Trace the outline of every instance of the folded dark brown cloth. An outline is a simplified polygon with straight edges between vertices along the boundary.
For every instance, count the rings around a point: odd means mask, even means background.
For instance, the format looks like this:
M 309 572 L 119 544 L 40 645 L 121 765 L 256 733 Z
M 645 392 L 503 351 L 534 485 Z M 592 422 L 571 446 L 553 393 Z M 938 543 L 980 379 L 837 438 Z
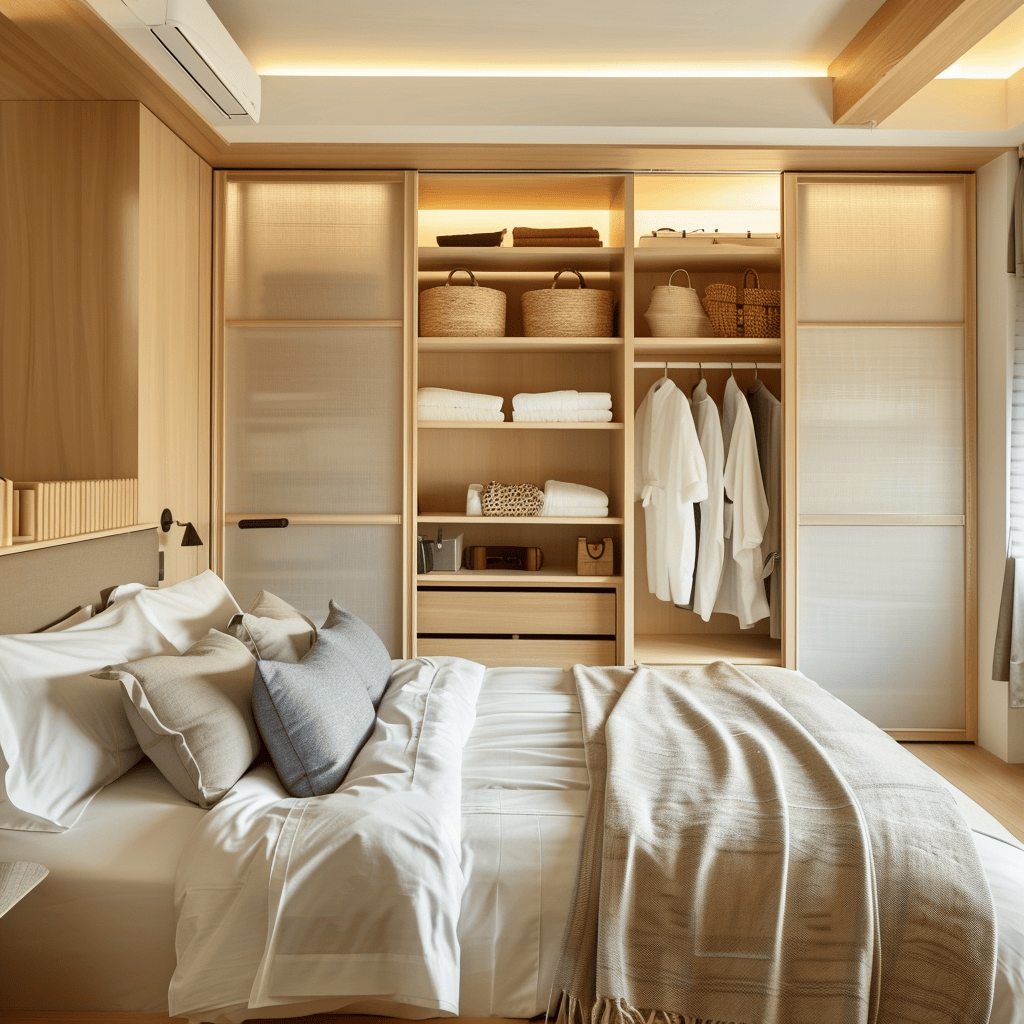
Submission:
M 513 231 L 513 238 L 534 238 L 555 237 L 559 238 L 572 237 L 582 237 L 599 238 L 599 231 L 591 227 L 543 228 L 515 227 Z
M 507 229 L 503 229 L 499 231 L 463 234 L 441 235 L 436 237 L 438 246 L 445 247 L 491 247 L 500 246 Z
M 514 238 L 514 247 L 600 247 L 604 244 L 599 238 L 572 236 L 562 236 L 560 237 L 540 237 Z

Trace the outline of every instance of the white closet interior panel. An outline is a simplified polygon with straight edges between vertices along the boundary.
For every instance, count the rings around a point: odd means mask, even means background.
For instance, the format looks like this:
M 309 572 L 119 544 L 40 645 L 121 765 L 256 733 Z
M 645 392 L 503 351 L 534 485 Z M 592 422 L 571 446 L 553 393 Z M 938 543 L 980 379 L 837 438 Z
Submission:
M 404 189 L 401 181 L 280 181 L 241 180 L 228 182 L 226 198 L 225 277 L 225 314 L 227 319 L 376 319 L 401 317 L 403 272 L 401 234 L 395 230 L 403 220 Z
M 900 180 L 890 179 L 802 180 L 798 188 L 798 319 L 802 322 L 962 321 L 964 314 L 965 233 L 963 180 L 946 178 L 930 181 L 915 177 Z
M 799 670 L 882 728 L 964 729 L 964 528 L 948 526 L 800 526 L 798 580 L 800 593 Z
M 225 454 L 230 471 L 226 475 L 226 510 L 230 513 L 400 513 L 402 506 L 402 432 L 403 340 L 401 327 L 251 327 L 228 327 L 225 339 Z
M 402 656 L 402 628 L 401 587 L 382 585 L 382 579 L 396 572 L 401 564 L 402 529 L 398 526 L 377 525 L 289 526 L 284 529 L 241 529 L 236 526 L 227 528 L 225 539 L 226 557 L 225 582 L 243 609 L 249 606 L 262 588 L 287 601 L 320 626 L 326 618 L 331 598 L 370 625 L 387 647 L 393 658 Z
M 805 327 L 798 331 L 799 459 L 800 512 L 805 515 L 897 514 L 964 515 L 964 400 L 963 329 L 904 327 L 869 328 Z

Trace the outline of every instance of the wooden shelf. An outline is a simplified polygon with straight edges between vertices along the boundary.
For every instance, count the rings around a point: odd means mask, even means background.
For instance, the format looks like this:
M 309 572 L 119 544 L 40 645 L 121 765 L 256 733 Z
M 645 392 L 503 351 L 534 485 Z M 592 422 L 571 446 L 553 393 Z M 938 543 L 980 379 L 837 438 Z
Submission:
M 35 541 L 20 542 L 16 541 L 12 546 L 0 547 L 0 556 L 8 555 L 21 552 L 53 547 L 111 536 L 159 528 L 160 523 L 153 522 L 128 526 L 99 532 L 79 534 L 39 542 Z
M 681 355 L 704 359 L 709 362 L 719 360 L 761 358 L 775 360 L 781 360 L 782 343 L 780 338 L 688 338 L 636 338 L 634 346 L 634 357 L 638 359 L 645 358 L 670 358 Z
M 624 342 L 622 338 L 558 337 L 553 338 L 491 337 L 422 337 L 417 340 L 418 352 L 476 352 L 480 353 L 497 352 L 522 353 L 592 353 L 616 351 L 624 347 Z
M 781 246 L 742 246 L 737 243 L 693 247 L 637 247 L 634 252 L 634 267 L 636 271 L 647 271 L 681 269 L 693 270 L 706 269 L 717 271 L 742 271 L 748 268 L 756 270 L 779 271 L 782 253 Z
M 634 662 L 650 664 L 708 664 L 719 659 L 740 664 L 780 666 L 782 662 L 781 642 L 765 635 L 704 633 L 687 635 L 677 634 L 637 634 L 634 641 Z
M 405 325 L 403 319 L 227 319 L 224 325 L 229 328 L 261 328 L 284 329 L 346 328 L 353 329 L 378 328 L 401 328 Z
M 458 421 L 418 421 L 418 428 L 423 429 L 443 429 L 506 430 L 583 430 L 616 431 L 624 429 L 624 424 L 620 422 L 520 422 L 512 421 L 490 422 Z
M 421 574 L 416 577 L 418 586 L 484 585 L 489 583 L 511 588 L 520 587 L 575 587 L 586 588 L 596 586 L 622 586 L 622 576 L 581 576 L 576 573 L 574 566 L 546 566 L 536 571 L 512 570 L 476 570 L 462 569 L 456 572 L 435 571 L 428 574 Z
M 457 524 L 461 523 L 481 525 L 500 524 L 575 525 L 579 524 L 594 525 L 622 525 L 624 521 L 622 517 L 558 517 L 536 516 L 513 517 L 483 516 L 468 516 L 463 513 L 426 513 L 417 516 L 417 523 L 452 523 Z
M 569 268 L 585 271 L 609 271 L 623 268 L 624 250 L 618 247 L 448 247 L 428 246 L 418 248 L 418 270 L 423 271 L 435 271 L 444 272 L 456 269 L 511 273 L 552 273 Z

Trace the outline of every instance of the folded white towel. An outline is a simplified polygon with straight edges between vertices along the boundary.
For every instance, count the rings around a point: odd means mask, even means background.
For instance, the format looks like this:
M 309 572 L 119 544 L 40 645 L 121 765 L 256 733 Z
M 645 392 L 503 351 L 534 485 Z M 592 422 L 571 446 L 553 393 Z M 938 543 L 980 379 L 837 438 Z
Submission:
M 512 416 L 513 421 L 524 422 L 610 422 L 613 417 L 612 410 L 582 409 L 575 412 L 563 412 L 555 410 L 536 410 L 520 411 L 514 410 Z
M 514 396 L 512 402 L 514 411 L 545 410 L 553 410 L 576 411 L 579 407 L 578 398 L 579 394 L 575 389 L 542 393 L 521 393 Z
M 425 387 L 418 390 L 418 404 L 423 405 L 436 405 L 495 410 L 501 410 L 503 403 L 502 396 L 496 396 L 437 388 Z
M 483 516 L 481 498 L 483 489 L 483 485 L 479 484 L 471 484 L 468 489 L 466 507 L 466 515 L 471 516 Z
M 504 412 L 478 408 L 464 408 L 445 406 L 422 406 L 418 407 L 418 418 L 422 421 L 459 421 L 482 422 L 499 422 L 504 421 Z
M 544 508 L 550 510 L 565 508 L 607 508 L 609 502 L 608 495 L 599 489 L 575 483 L 555 480 L 548 480 L 544 485 L 545 503 Z M 556 514 L 553 511 L 547 514 Z
M 608 506 L 598 507 L 558 507 L 549 511 L 546 505 L 542 509 L 540 515 L 545 516 L 565 518 L 596 518 L 607 517 L 609 513 Z
M 612 407 L 612 399 L 610 393 L 602 392 L 580 392 L 578 402 L 580 410 L 610 410 Z

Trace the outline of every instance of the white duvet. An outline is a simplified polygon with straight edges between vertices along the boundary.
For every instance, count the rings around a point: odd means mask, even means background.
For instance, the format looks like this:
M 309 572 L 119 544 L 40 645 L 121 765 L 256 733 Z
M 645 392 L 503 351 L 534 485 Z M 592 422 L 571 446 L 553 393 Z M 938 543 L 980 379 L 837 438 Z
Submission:
M 176 892 L 178 964 L 169 991 L 170 1014 L 196 1021 L 224 1022 L 338 1010 L 415 1018 L 451 1015 L 529 1017 L 545 1011 L 572 893 L 588 784 L 573 675 L 556 669 L 490 669 L 452 658 L 399 662 L 379 710 L 379 722 L 338 794 L 306 800 L 288 798 L 269 765 L 252 771 L 203 819 L 179 864 Z M 996 899 L 1000 944 L 993 1024 L 1024 1024 L 1024 905 L 1016 879 L 1024 877 L 1024 851 L 979 836 L 979 850 Z

